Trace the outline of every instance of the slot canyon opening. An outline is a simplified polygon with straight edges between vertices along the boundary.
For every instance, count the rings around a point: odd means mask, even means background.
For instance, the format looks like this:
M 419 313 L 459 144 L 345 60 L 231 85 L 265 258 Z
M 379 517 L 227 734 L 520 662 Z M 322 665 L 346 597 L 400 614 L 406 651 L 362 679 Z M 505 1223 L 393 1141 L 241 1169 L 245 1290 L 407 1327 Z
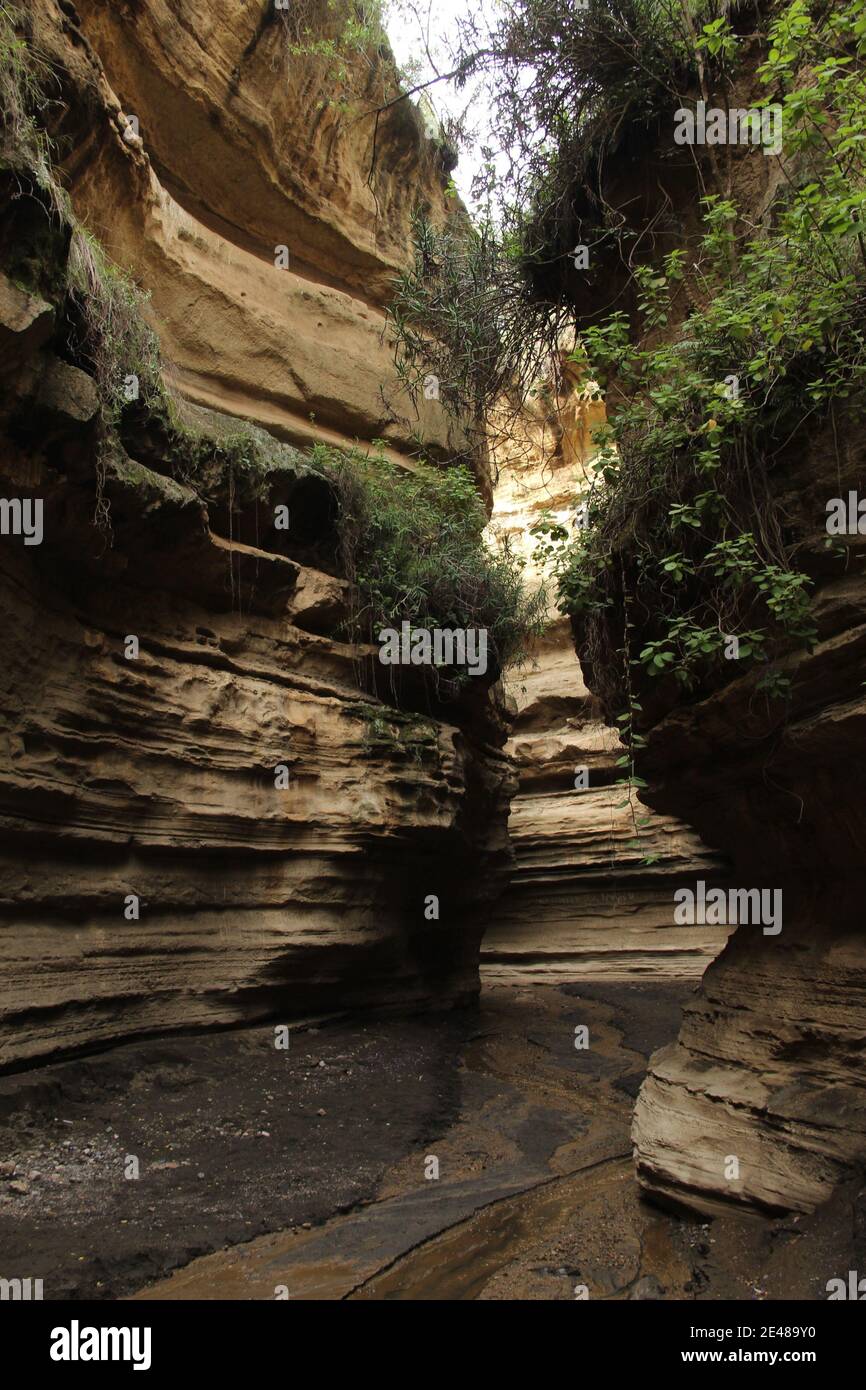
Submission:
M 1 0 L 0 32 L 0 1299 L 63 1301 L 419 1300 L 661 1302 L 861 1299 L 866 1251 L 866 967 L 860 922 L 866 667 L 864 489 L 866 34 L 855 0 L 751 0 L 742 4 L 517 0 L 441 17 L 405 55 L 373 0 L 135 0 Z M 435 96 L 481 103 L 491 142 Z M 484 637 L 484 662 L 466 661 L 468 634 Z

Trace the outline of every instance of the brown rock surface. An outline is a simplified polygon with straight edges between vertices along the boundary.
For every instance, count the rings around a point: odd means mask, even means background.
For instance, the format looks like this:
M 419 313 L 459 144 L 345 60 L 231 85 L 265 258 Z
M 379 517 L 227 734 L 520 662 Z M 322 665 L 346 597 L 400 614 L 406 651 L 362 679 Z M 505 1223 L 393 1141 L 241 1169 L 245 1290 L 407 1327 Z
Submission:
M 368 692 L 371 655 L 342 640 L 347 591 L 336 556 L 332 493 L 304 456 L 266 434 L 268 469 L 249 496 L 226 464 L 218 476 L 187 476 L 160 421 L 136 417 L 108 447 L 94 379 L 72 364 L 65 279 L 70 229 L 29 193 L 0 203 L 0 262 L 34 278 L 44 296 L 0 283 L 4 390 L 0 403 L 0 494 L 44 504 L 44 541 L 31 547 L 13 533 L 0 538 L 0 1068 L 138 1036 L 274 1017 L 286 1022 L 364 1005 L 446 1007 L 475 995 L 482 913 L 509 866 L 506 820 L 512 779 L 498 710 L 478 688 L 472 705 L 393 709 Z M 256 59 L 241 63 L 263 5 L 60 5 L 38 0 L 28 17 L 57 74 L 56 136 L 77 213 L 152 295 L 153 320 L 173 361 L 179 418 L 214 439 L 232 435 L 237 415 L 287 436 L 337 441 L 385 435 L 413 450 L 412 429 L 382 406 L 392 364 L 376 300 L 392 271 L 415 199 L 442 206 L 442 175 L 408 115 L 382 121 L 380 178 L 371 192 L 364 179 L 372 134 L 327 109 L 311 124 L 323 77 L 314 63 L 300 64 L 307 86 L 286 88 L 284 43 L 275 29 L 260 33 Z M 277 271 L 263 247 L 280 229 L 297 254 L 291 271 Z M 140 118 L 143 142 L 124 140 L 113 81 Z M 270 520 L 275 503 L 290 504 L 293 533 L 281 537 Z M 447 431 L 429 402 L 432 432 L 447 455 Z M 160 182 L 173 170 L 171 185 L 195 210 L 183 209 Z M 429 894 L 439 897 L 438 920 L 424 914 Z
M 121 6 L 90 0 L 64 13 L 49 0 L 38 0 L 33 13 L 34 37 L 63 74 L 65 108 L 56 121 L 57 143 L 76 210 L 118 264 L 129 270 L 151 295 L 151 314 L 179 388 L 190 401 L 259 423 L 300 446 L 318 441 L 340 446 L 382 439 L 399 454 L 424 450 L 441 460 L 466 448 L 466 437 L 435 400 L 411 401 L 398 387 L 383 309 L 394 276 L 411 254 L 411 217 L 417 209 L 438 220 L 452 214 L 438 145 L 425 134 L 420 115 L 406 102 L 374 115 L 398 90 L 390 58 L 359 54 L 345 111 L 336 75 L 325 59 L 292 52 L 285 26 L 258 3 L 191 4 L 168 0 Z M 126 139 L 129 115 L 139 122 L 140 138 Z M 288 268 L 276 267 L 278 247 L 288 249 Z
M 516 760 L 519 784 L 508 824 L 517 862 L 508 892 L 497 904 L 481 950 L 484 978 L 490 982 L 532 978 L 557 984 L 575 979 L 651 977 L 697 977 L 725 943 L 725 928 L 674 926 L 673 892 L 684 874 L 718 877 L 721 863 L 681 821 L 659 814 L 636 836 L 633 814 L 645 815 L 644 807 L 625 805 L 623 788 L 613 785 L 623 772 L 614 765 L 623 751 L 616 731 L 604 722 L 599 704 L 585 686 L 567 620 L 551 605 L 548 629 L 534 647 L 530 666 L 507 680 L 517 711 L 508 750 Z M 518 423 L 518 438 L 493 450 L 498 472 L 492 523 L 526 559 L 529 583 L 541 581 L 531 557 L 536 544 L 529 531 L 544 511 L 570 523 L 592 449 L 592 430 L 604 413 L 573 386 L 556 399 L 542 396 L 534 411 Z M 580 768 L 587 770 L 588 786 L 575 787 Z
M 789 438 L 779 440 L 770 476 L 784 530 L 801 540 L 796 562 L 815 582 L 813 611 L 819 637 L 815 649 L 783 652 L 774 666 L 791 681 L 790 700 L 769 701 L 757 688 L 761 669 L 739 673 L 735 662 L 689 698 L 673 683 L 645 681 L 637 689 L 644 706 L 646 746 L 637 769 L 650 785 L 641 798 L 662 814 L 681 816 L 712 846 L 730 859 L 732 885 L 782 892 L 782 932 L 765 936 L 760 924 L 738 926 L 704 978 L 697 999 L 687 1007 L 679 1039 L 655 1055 L 636 1107 L 633 1133 L 639 1179 L 649 1194 L 703 1210 L 730 1202 L 773 1209 L 811 1209 L 863 1162 L 866 1145 L 863 1058 L 866 1018 L 863 989 L 862 893 L 866 824 L 863 802 L 866 655 L 864 538 L 848 538 L 845 557 L 831 558 L 826 551 L 826 503 L 866 484 L 862 424 L 838 401 L 829 422 L 814 414 Z M 690 261 L 700 192 L 690 153 L 679 162 L 648 133 L 639 158 L 607 161 L 605 199 L 644 227 L 667 195 L 683 212 L 676 234 Z M 730 163 L 731 193 L 759 227 L 782 169 L 774 162 L 734 149 Z M 610 286 L 592 286 L 581 310 L 589 313 L 611 301 Z M 676 886 L 695 890 L 697 873 L 682 874 Z M 636 650 L 647 635 L 640 615 L 633 633 Z M 590 688 L 599 684 L 587 667 Z
M 821 638 L 812 654 L 794 653 L 782 663 L 794 682 L 790 708 L 770 711 L 754 693 L 755 675 L 741 677 L 697 704 L 672 712 L 652 729 L 647 761 L 653 805 L 683 810 L 708 840 L 725 847 L 733 858 L 737 885 L 778 889 L 782 892 L 783 924 L 779 935 L 764 935 L 760 926 L 740 925 L 704 979 L 700 999 L 687 1011 L 679 1040 L 655 1056 L 636 1111 L 634 1134 L 641 1180 L 652 1191 L 700 1205 L 719 1196 L 776 1208 L 811 1209 L 866 1156 L 866 1101 L 863 1087 L 866 1005 L 863 992 L 864 947 L 861 928 L 863 811 L 859 796 L 851 794 L 862 770 L 866 633 L 862 623 L 864 580 L 855 559 L 855 572 L 821 585 L 814 605 Z M 821 488 L 821 451 L 804 451 L 793 479 L 805 507 Z M 730 1182 L 722 1176 L 726 1155 L 738 1156 L 740 1179 Z M 838 493 L 832 474 L 822 475 L 827 497 Z

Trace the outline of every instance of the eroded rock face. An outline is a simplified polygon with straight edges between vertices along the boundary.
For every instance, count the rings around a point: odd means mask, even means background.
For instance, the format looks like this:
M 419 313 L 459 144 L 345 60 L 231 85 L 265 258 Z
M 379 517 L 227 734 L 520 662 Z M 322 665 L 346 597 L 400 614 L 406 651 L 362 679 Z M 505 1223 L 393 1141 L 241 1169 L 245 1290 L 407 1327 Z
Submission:
M 338 34 L 344 20 L 337 9 L 320 0 L 305 4 L 299 23 L 308 22 L 312 32 L 305 39 L 295 13 L 278 11 L 265 0 L 160 0 L 118 4 L 111 0 L 75 0 L 82 32 L 97 54 L 125 114 L 136 114 L 143 149 L 165 186 L 192 215 L 272 262 L 274 245 L 285 244 L 310 280 L 327 281 L 381 306 L 389 297 L 391 276 L 406 265 L 412 243 L 412 213 L 420 205 L 440 219 L 449 212 L 440 153 L 411 102 L 399 102 L 380 112 L 374 149 L 375 110 L 399 94 L 393 62 L 385 49 L 329 59 L 310 50 Z
M 63 424 L 57 407 L 27 406 L 28 430 L 44 447 L 18 451 L 6 433 L 0 455 L 0 492 L 43 501 L 43 543 L 27 547 L 22 536 L 4 536 L 0 552 L 2 710 L 0 905 L 0 1064 L 22 1063 L 60 1051 L 142 1033 L 233 1022 L 276 1013 L 284 1020 L 365 1004 L 449 1005 L 476 992 L 480 910 L 508 867 L 506 820 L 511 776 L 493 714 L 473 728 L 389 709 L 358 687 L 358 663 L 371 660 L 333 636 L 346 584 L 291 558 L 221 536 L 197 492 L 129 459 L 109 465 L 104 482 L 112 538 L 93 528 L 92 439 L 73 393 Z M 424 914 L 428 893 L 439 897 L 438 921 Z M 274 484 L 284 489 L 301 486 L 287 469 Z M 43 365 L 57 389 L 53 358 Z
M 624 753 L 615 729 L 605 722 L 599 703 L 585 686 L 567 619 L 551 605 L 547 630 L 534 647 L 528 667 L 507 680 L 517 710 L 508 749 L 516 761 L 519 783 L 508 826 L 517 859 L 508 893 L 498 903 L 481 951 L 485 979 L 561 982 L 577 978 L 698 977 L 728 936 L 724 927 L 674 925 L 674 888 L 690 874 L 714 883 L 722 874 L 722 863 L 681 820 L 656 814 L 648 825 L 635 823 L 648 815 L 640 803 L 626 804 L 616 760 Z M 603 419 L 603 406 L 593 404 L 575 379 L 558 397 L 543 396 L 518 422 L 519 438 L 500 448 L 492 523 L 526 559 L 528 582 L 539 583 L 541 577 L 531 558 L 535 545 L 530 529 L 545 511 L 571 524 L 577 498 L 585 488 L 587 461 L 592 452 L 592 429 Z
M 398 710 L 371 694 L 373 653 L 347 645 L 341 634 L 347 604 L 333 537 L 334 496 L 297 449 L 268 438 L 269 470 L 254 495 L 243 494 L 232 472 L 199 485 L 178 468 L 165 429 L 141 420 L 106 451 L 97 383 L 71 361 L 64 294 L 70 230 L 27 193 L 14 199 L 5 185 L 0 215 L 0 261 L 16 278 L 0 277 L 0 496 L 43 506 L 39 545 L 11 532 L 0 537 L 0 1068 L 154 1032 L 226 1025 L 266 1016 L 285 1023 L 364 1005 L 443 1008 L 474 997 L 484 909 L 508 876 L 507 808 L 513 782 L 500 715 L 485 690 L 445 709 L 409 690 Z M 280 33 L 260 24 L 265 5 L 52 5 L 41 0 L 30 11 L 37 40 L 52 57 L 61 98 L 52 112 L 76 211 L 152 295 L 153 320 L 169 358 L 183 423 L 229 438 L 240 416 L 286 439 L 340 442 L 389 435 L 395 458 L 417 428 L 382 407 L 392 368 L 380 304 L 416 199 L 442 206 L 442 180 L 411 116 L 383 120 L 378 184 L 367 188 L 364 163 L 371 137 L 326 111 L 310 123 L 322 86 L 313 64 L 287 89 Z M 143 141 L 126 140 L 114 80 L 140 119 Z M 423 420 L 447 463 L 449 432 L 433 401 Z M 274 239 L 294 245 L 291 271 L 277 270 L 264 245 Z M 294 520 L 288 536 L 274 528 L 274 505 L 287 504 Z
M 857 915 L 825 920 L 832 893 L 810 892 L 805 880 L 795 888 L 789 879 L 784 893 L 798 896 L 798 919 L 786 922 L 779 938 L 763 937 L 759 928 L 739 926 L 722 956 L 708 968 L 698 997 L 686 1005 L 678 1041 L 655 1054 L 638 1102 L 633 1131 L 642 1185 L 657 1197 L 710 1212 L 733 1199 L 769 1210 L 811 1210 L 866 1157 L 866 1103 L 862 1083 L 864 1052 L 864 945 Z M 846 916 L 851 908 L 836 900 Z
M 790 699 L 769 701 L 758 688 L 761 670 L 738 673 L 735 661 L 697 695 L 685 699 L 672 681 L 643 682 L 646 747 L 637 769 L 650 785 L 641 798 L 662 814 L 680 816 L 731 862 L 730 883 L 743 890 L 759 888 L 782 894 L 782 931 L 765 934 L 762 923 L 740 924 L 704 977 L 697 999 L 687 1007 L 678 1040 L 655 1055 L 637 1102 L 633 1131 L 638 1176 L 645 1190 L 657 1198 L 706 1211 L 731 1202 L 771 1210 L 811 1210 L 866 1157 L 862 895 L 866 823 L 860 790 L 866 759 L 866 655 L 864 537 L 845 537 L 845 556 L 827 555 L 827 502 L 866 485 L 862 422 L 849 418 L 840 400 L 831 421 L 809 418 L 791 439 L 780 440 L 770 479 L 784 528 L 800 541 L 796 562 L 814 582 L 813 613 L 819 638 L 813 651 L 791 650 L 774 662 L 779 675 L 791 679 Z M 611 205 L 644 226 L 653 212 L 656 180 L 672 194 L 680 218 L 673 232 L 691 260 L 700 191 L 691 172 L 641 134 L 644 149 L 607 162 L 605 195 Z M 771 202 L 780 167 L 735 148 L 730 151 L 733 196 L 758 228 Z M 601 302 L 593 286 L 582 309 L 589 312 L 612 299 L 608 286 Z M 699 304 L 687 283 L 680 318 Z M 696 873 L 678 879 L 677 887 L 696 889 Z M 587 666 L 589 687 L 601 687 Z M 646 636 L 637 620 L 635 643 Z
M 34 39 L 61 71 L 66 105 L 54 116 L 58 151 L 76 210 L 109 253 L 151 293 L 151 315 L 178 388 L 192 402 L 261 424 L 291 443 L 345 446 L 379 439 L 396 451 L 417 452 L 420 439 L 429 456 L 445 460 L 468 445 L 464 432 L 449 420 L 437 399 L 410 401 L 397 381 L 383 309 L 395 275 L 412 257 L 411 216 L 419 211 L 435 222 L 461 213 L 445 195 L 446 179 L 440 149 L 409 102 L 374 113 L 399 91 L 388 56 L 359 56 L 342 91 L 332 61 L 295 51 L 281 15 L 257 0 L 211 4 L 172 0 L 123 5 L 89 0 L 64 13 L 48 0 L 38 0 L 33 9 Z M 329 10 L 322 5 L 322 37 L 328 37 Z
M 866 1097 L 863 1084 L 866 1008 L 863 989 L 862 860 L 866 833 L 859 787 L 864 761 L 866 634 L 862 618 L 866 586 L 855 549 L 849 574 L 821 582 L 814 605 L 820 636 L 813 653 L 793 653 L 781 663 L 793 682 L 790 707 L 771 711 L 754 691 L 756 676 L 744 676 L 697 704 L 672 712 L 652 729 L 647 761 L 653 805 L 684 811 L 709 841 L 724 846 L 734 860 L 733 881 L 745 888 L 770 886 L 782 893 L 782 931 L 765 935 L 761 925 L 740 925 L 704 979 L 700 997 L 687 1011 L 678 1041 L 655 1056 L 636 1110 L 634 1133 L 640 1178 L 649 1191 L 704 1207 L 718 1197 L 778 1208 L 811 1209 L 866 1156 Z M 819 520 L 827 498 L 838 494 L 837 477 L 820 442 L 791 467 L 792 496 L 815 517 L 813 540 L 816 563 L 822 542 Z M 852 441 L 843 455 L 843 488 L 866 475 L 863 456 Z M 738 1158 L 739 1178 L 725 1178 L 726 1159 Z

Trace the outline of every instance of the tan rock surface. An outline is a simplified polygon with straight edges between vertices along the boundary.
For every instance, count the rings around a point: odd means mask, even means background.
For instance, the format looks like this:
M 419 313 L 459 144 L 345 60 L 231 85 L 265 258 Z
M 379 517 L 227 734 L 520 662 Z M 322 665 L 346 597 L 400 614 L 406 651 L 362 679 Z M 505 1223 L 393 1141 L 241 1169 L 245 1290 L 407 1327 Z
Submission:
M 411 254 L 411 217 L 416 208 L 439 220 L 451 214 L 442 163 L 412 104 L 400 103 L 382 114 L 376 135 L 375 178 L 368 185 L 376 107 L 398 92 L 390 59 L 358 57 L 349 111 L 341 111 L 334 72 L 323 59 L 292 55 L 284 26 L 278 20 L 264 25 L 259 3 L 209 5 L 163 0 L 122 8 L 89 0 L 77 9 L 81 27 L 44 0 L 34 6 L 35 39 L 65 72 L 71 99 L 56 132 L 75 209 L 108 251 L 151 295 L 151 315 L 179 388 L 189 400 L 258 423 L 299 446 L 319 441 L 341 447 L 383 439 L 395 458 L 422 452 L 440 460 L 466 450 L 466 436 L 449 421 L 438 400 L 412 402 L 398 386 L 383 308 L 395 275 Z M 141 138 L 125 139 L 129 114 L 138 119 Z M 288 250 L 288 269 L 275 264 L 278 246 Z
M 718 876 L 720 860 L 679 820 L 657 814 L 636 840 L 635 818 L 646 814 L 643 807 L 625 805 L 623 789 L 614 785 L 622 770 L 614 766 L 622 751 L 616 731 L 603 721 L 598 704 L 585 686 L 568 622 L 552 605 L 548 627 L 527 668 L 507 682 L 518 711 L 508 748 L 517 763 L 519 786 L 508 824 L 517 862 L 508 892 L 497 904 L 482 946 L 483 977 L 490 982 L 532 978 L 557 983 L 580 978 L 698 977 L 728 936 L 724 928 L 674 926 L 673 891 L 684 875 Z M 556 400 L 540 397 L 533 413 L 520 423 L 518 439 L 498 443 L 494 451 L 498 475 L 492 524 L 526 560 L 530 582 L 541 582 L 531 555 L 536 546 L 529 529 L 545 510 L 570 525 L 592 447 L 592 430 L 604 413 L 575 386 Z M 589 785 L 576 787 L 578 769 L 585 769 Z
M 368 693 L 371 655 L 343 641 L 346 589 L 337 561 L 332 494 L 297 451 L 268 439 L 271 470 L 252 499 L 218 460 L 208 480 L 179 469 L 159 420 L 124 424 L 123 443 L 105 453 L 93 379 L 71 363 L 63 294 L 69 230 L 32 199 L 6 197 L 0 205 L 0 246 L 46 282 L 45 299 L 0 281 L 4 390 L 0 398 L 0 494 L 44 502 L 44 542 L 31 548 L 10 534 L 0 544 L 0 1068 L 144 1035 L 271 1017 L 286 1022 L 364 1005 L 442 1008 L 475 996 L 482 913 L 508 873 L 507 807 L 513 779 L 498 711 L 479 689 L 463 706 L 395 710 Z M 373 131 L 321 106 L 324 77 L 314 63 L 300 63 L 287 86 L 284 34 L 265 27 L 243 61 L 266 7 L 250 4 L 64 5 L 36 0 L 29 13 L 37 41 L 53 61 L 61 97 L 51 111 L 75 210 L 151 296 L 151 315 L 172 365 L 179 414 L 220 439 L 237 427 L 228 416 L 270 426 L 275 437 L 337 443 L 388 437 L 391 455 L 412 466 L 416 427 L 428 432 L 447 462 L 449 433 L 435 401 L 420 422 L 398 419 L 381 398 L 394 384 L 381 300 L 417 202 L 443 207 L 443 173 L 405 111 L 381 122 L 381 169 L 371 191 L 365 179 Z M 276 501 L 290 503 L 296 533 L 282 538 L 267 519 Z M 140 117 L 142 139 L 125 140 L 120 104 Z M 273 239 L 292 244 L 291 270 L 274 268 Z M 393 88 L 393 74 L 373 85 L 373 96 Z M 424 913 L 429 895 L 438 897 L 439 918 Z M 289 787 L 276 786 L 277 768 L 288 769 Z
M 270 557 L 212 535 L 201 502 L 189 491 L 128 469 L 106 480 L 115 530 L 109 560 L 90 526 L 91 493 L 45 468 L 33 485 L 46 499 L 46 541 L 38 548 L 0 548 L 2 758 L 0 762 L 0 1066 L 143 1033 L 230 1023 L 271 1015 L 287 1020 L 369 1003 L 447 1006 L 476 992 L 479 910 L 507 865 L 506 812 L 511 773 L 504 758 L 455 724 L 420 720 L 428 741 L 421 756 L 405 723 L 372 745 L 371 718 L 392 714 L 357 688 L 356 652 L 332 638 L 306 632 L 292 621 L 292 585 L 311 573 L 290 562 L 275 589 L 259 573 L 260 596 L 241 613 L 230 592 L 228 560 L 245 550 L 261 569 Z M 440 920 L 425 920 L 425 898 L 439 896 Z M 124 656 L 130 634 L 140 641 L 138 659 Z M 274 785 L 279 765 L 290 770 L 289 788 Z
M 142 143 L 163 185 L 198 220 L 269 261 L 276 245 L 285 244 L 306 277 L 349 289 L 359 300 L 386 302 L 392 275 L 406 265 L 412 241 L 411 218 L 416 206 L 424 206 L 436 220 L 450 215 L 441 161 L 412 102 L 403 102 L 381 111 L 377 127 L 375 110 L 399 94 L 392 60 L 382 51 L 360 52 L 346 62 L 296 50 L 290 21 L 259 0 L 149 0 L 144 4 L 117 4 L 110 0 L 83 0 L 75 5 L 85 34 L 102 63 L 126 115 L 137 115 Z M 310 18 L 313 43 L 338 34 L 342 22 L 340 8 L 313 0 L 304 5 L 300 19 Z

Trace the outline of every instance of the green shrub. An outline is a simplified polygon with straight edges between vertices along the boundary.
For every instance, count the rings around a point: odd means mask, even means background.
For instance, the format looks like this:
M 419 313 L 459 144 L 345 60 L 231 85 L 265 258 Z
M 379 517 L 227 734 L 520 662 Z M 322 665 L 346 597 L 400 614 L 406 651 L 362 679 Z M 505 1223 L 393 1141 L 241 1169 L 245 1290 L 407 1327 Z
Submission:
M 97 239 L 80 224 L 75 224 L 70 246 L 67 275 L 67 285 L 83 329 L 82 340 L 73 345 L 86 360 L 99 386 L 104 408 L 109 418 L 116 423 L 125 405 L 124 384 L 129 375 L 137 377 L 141 396 L 148 403 L 161 402 L 165 397 L 160 346 L 156 335 L 147 323 L 143 312 L 147 297 L 129 276 L 110 259 Z
M 50 142 L 37 117 L 49 99 L 52 75 L 48 61 L 22 36 L 27 21 L 24 12 L 16 5 L 0 2 L 0 166 L 32 176 L 46 195 L 52 209 L 59 212 L 67 210 L 68 200 L 58 184 L 52 168 Z
M 495 673 L 524 660 L 528 641 L 543 629 L 547 598 L 542 590 L 530 596 L 523 583 L 523 563 L 504 545 L 494 546 L 485 539 L 487 517 L 472 474 L 463 466 L 440 470 L 420 463 L 411 472 L 393 464 L 380 455 L 344 454 L 320 446 L 313 450 L 313 462 L 332 482 L 339 500 L 338 533 L 342 568 L 356 591 L 349 632 L 353 640 L 375 642 L 382 628 L 398 628 L 406 620 L 416 629 L 486 629 L 490 667 Z
M 650 676 L 673 675 L 688 692 L 724 661 L 726 641 L 736 635 L 743 661 L 766 661 L 781 644 L 811 641 L 810 580 L 796 565 L 802 538 L 778 502 L 772 474 L 786 442 L 843 409 L 862 418 L 866 389 L 866 26 L 858 3 L 814 13 L 800 0 L 779 9 L 760 76 L 781 106 L 786 152 L 797 156 L 796 177 L 785 182 L 766 230 L 750 231 L 732 201 L 712 194 L 703 201 L 703 235 L 692 270 L 701 303 L 672 334 L 667 328 L 683 270 L 681 250 L 636 271 L 640 316 L 648 345 L 638 350 L 627 317 L 619 312 L 584 330 L 581 359 L 613 410 L 610 424 L 594 436 L 599 447 L 585 530 L 565 539 L 555 565 L 560 602 L 580 619 L 586 647 L 598 679 L 612 700 L 625 689 L 624 658 Z M 636 652 L 625 646 L 611 611 L 624 606 L 640 616 L 641 644 Z M 768 667 L 764 687 L 779 695 L 781 682 Z

